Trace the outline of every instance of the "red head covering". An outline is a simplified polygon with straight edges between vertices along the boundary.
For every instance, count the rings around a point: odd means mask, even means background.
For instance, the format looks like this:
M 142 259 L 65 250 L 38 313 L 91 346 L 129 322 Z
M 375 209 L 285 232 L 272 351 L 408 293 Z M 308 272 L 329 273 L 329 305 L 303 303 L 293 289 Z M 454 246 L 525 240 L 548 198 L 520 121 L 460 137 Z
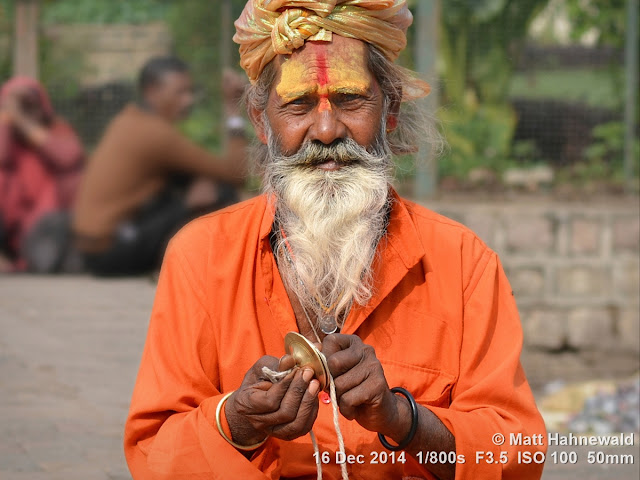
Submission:
M 0 89 L 0 101 L 16 90 L 27 88 L 37 92 L 41 105 L 47 116 L 54 116 L 54 111 L 49 97 L 43 86 L 36 80 L 26 76 L 16 76 L 7 81 Z

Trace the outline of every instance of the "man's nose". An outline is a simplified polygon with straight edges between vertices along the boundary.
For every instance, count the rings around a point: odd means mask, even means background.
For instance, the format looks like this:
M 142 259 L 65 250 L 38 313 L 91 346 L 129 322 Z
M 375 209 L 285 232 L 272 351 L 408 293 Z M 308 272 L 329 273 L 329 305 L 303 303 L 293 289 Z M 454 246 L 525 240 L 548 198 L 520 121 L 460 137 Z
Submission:
M 347 129 L 345 125 L 340 119 L 334 110 L 315 111 L 314 114 L 313 123 L 309 129 L 309 136 L 308 141 L 319 141 L 326 145 L 330 144 L 337 140 L 347 138 Z

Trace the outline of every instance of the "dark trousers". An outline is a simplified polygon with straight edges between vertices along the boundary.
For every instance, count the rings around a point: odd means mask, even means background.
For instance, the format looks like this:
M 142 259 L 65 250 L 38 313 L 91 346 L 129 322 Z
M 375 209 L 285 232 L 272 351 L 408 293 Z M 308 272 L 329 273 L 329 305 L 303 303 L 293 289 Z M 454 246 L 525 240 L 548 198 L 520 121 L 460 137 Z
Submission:
M 160 266 L 168 241 L 179 229 L 195 217 L 206 212 L 192 212 L 184 204 L 183 195 L 172 189 L 168 189 L 153 199 L 131 220 L 120 225 L 116 233 L 114 241 L 108 250 L 99 253 L 85 254 L 85 266 L 92 273 L 99 276 L 125 276 L 142 274 Z M 217 203 L 206 211 L 213 211 L 236 202 L 237 194 L 232 187 L 221 186 L 221 194 Z

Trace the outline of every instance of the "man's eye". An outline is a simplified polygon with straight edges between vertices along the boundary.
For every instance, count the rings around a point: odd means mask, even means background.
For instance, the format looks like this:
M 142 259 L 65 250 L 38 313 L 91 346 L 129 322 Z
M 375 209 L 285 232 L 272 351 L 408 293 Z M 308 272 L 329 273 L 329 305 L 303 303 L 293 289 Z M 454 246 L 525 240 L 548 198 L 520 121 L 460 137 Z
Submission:
M 335 103 L 347 105 L 351 103 L 355 103 L 360 101 L 364 98 L 362 95 L 353 93 L 354 94 L 342 93 L 337 95 L 334 99 Z
M 294 99 L 287 103 L 287 105 L 305 105 L 309 104 L 310 100 L 306 97 L 299 97 L 301 98 Z

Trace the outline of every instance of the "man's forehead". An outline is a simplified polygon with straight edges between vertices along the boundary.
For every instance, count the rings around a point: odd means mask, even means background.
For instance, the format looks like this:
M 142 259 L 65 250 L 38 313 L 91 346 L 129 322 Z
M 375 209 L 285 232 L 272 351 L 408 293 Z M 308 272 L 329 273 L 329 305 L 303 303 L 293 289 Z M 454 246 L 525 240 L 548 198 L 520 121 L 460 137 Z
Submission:
M 351 39 L 337 35 L 333 35 L 333 40 L 329 42 L 323 41 L 307 41 L 302 48 L 297 49 L 290 55 L 281 55 L 280 57 L 283 61 L 290 58 L 302 61 L 313 61 L 319 57 L 328 56 L 345 59 L 343 60 L 356 63 L 366 64 L 366 56 L 367 48 L 365 42 L 355 39 Z
M 324 92 L 354 89 L 359 91 L 370 89 L 372 77 L 369 71 L 367 63 L 367 48 L 361 41 L 335 36 L 333 42 L 307 42 L 303 48 L 296 51 L 291 55 L 280 57 L 280 80 L 277 87 L 277 93 L 284 98 L 298 96 L 301 92 L 320 91 Z

